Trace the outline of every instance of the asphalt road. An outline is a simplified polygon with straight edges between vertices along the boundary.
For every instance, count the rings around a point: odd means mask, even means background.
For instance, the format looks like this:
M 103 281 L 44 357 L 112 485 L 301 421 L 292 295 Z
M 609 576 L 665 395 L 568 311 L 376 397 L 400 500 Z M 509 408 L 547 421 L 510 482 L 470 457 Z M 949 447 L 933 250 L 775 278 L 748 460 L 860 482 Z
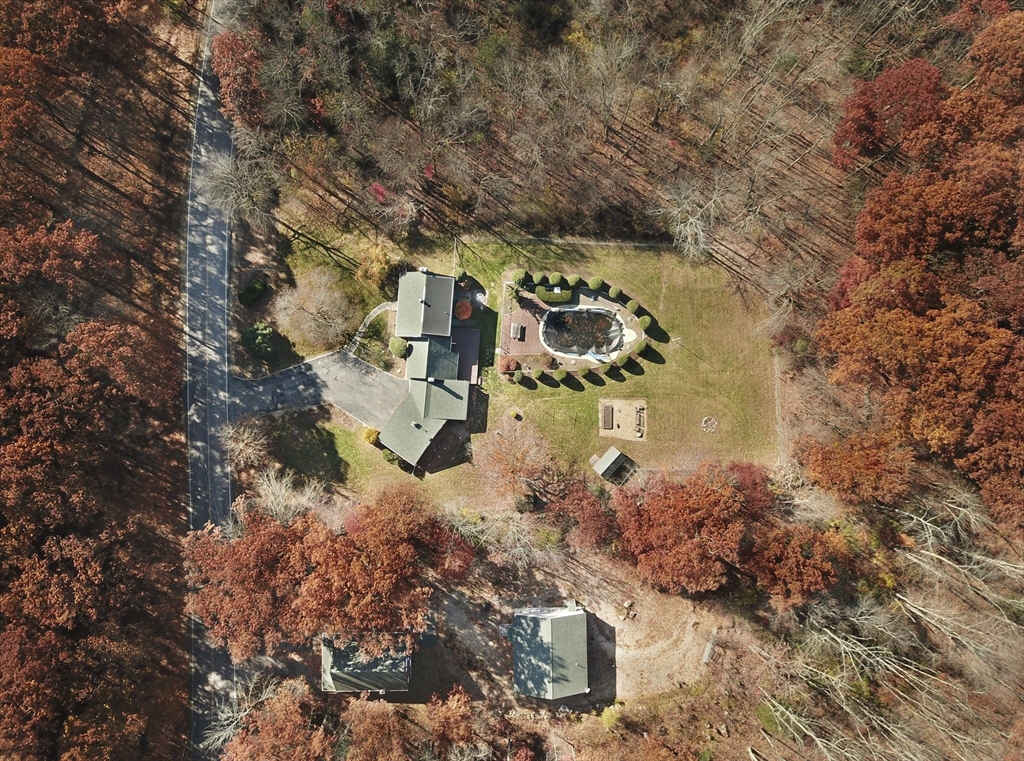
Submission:
M 407 383 L 341 351 L 325 355 L 253 382 L 232 377 L 229 368 L 229 275 L 231 244 L 230 220 L 203 196 L 203 180 L 216 160 L 232 154 L 230 125 L 219 109 L 216 80 L 210 68 L 210 41 L 226 20 L 227 1 L 210 0 L 197 99 L 189 184 L 185 265 L 187 420 L 189 464 L 189 527 L 193 530 L 225 521 L 232 501 L 230 472 L 217 435 L 220 427 L 231 418 L 332 403 L 366 425 L 380 430 L 409 389 Z M 220 753 L 199 748 L 214 705 L 233 698 L 238 674 L 226 651 L 210 646 L 201 623 L 190 618 L 190 758 L 194 761 L 212 761 Z
M 201 192 L 202 181 L 215 159 L 231 154 L 230 127 L 218 108 L 216 85 L 209 64 L 210 39 L 219 29 L 217 0 L 210 0 L 197 100 L 190 171 L 185 268 L 187 420 L 189 463 L 189 528 L 200 529 L 208 522 L 220 523 L 230 511 L 232 485 L 215 431 L 228 419 L 230 374 L 228 368 L 228 269 L 230 257 L 230 223 L 224 214 L 212 208 Z M 201 624 L 190 619 L 190 756 L 193 761 L 203 761 L 216 755 L 198 749 L 212 704 L 230 698 L 234 683 L 234 669 L 226 652 L 209 647 Z

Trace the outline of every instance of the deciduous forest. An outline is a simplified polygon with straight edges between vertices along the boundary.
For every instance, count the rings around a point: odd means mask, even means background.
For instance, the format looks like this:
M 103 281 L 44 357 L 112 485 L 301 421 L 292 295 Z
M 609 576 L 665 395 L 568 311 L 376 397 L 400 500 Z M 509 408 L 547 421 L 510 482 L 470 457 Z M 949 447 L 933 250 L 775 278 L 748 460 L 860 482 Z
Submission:
M 418 761 L 724 758 L 927 761 L 1024 759 L 1024 336 L 1024 5 L 1006 0 L 727 1 L 637 0 L 236 0 L 211 53 L 235 147 L 202 189 L 232 220 L 239 245 L 259 242 L 276 268 L 298 250 L 313 264 L 276 282 L 267 320 L 311 352 L 341 347 L 358 325 L 356 292 L 391 301 L 398 273 L 454 239 L 589 238 L 662 244 L 681 266 L 721 267 L 737 300 L 769 316 L 758 326 L 776 354 L 780 460 L 645 464 L 624 486 L 602 482 L 514 408 L 474 433 L 455 493 L 393 467 L 369 489 L 353 489 L 331 443 L 332 483 L 296 466 L 299 443 L 341 430 L 329 413 L 234 420 L 219 431 L 237 495 L 227 522 L 188 533 L 180 282 L 188 139 L 204 16 L 195 3 L 132 4 L 111 0 L 0 0 L 0 756 L 18 761 L 179 758 L 188 753 L 187 614 L 196 617 L 239 667 L 234 694 L 216 707 L 200 751 L 211 758 Z M 639 697 L 614 693 L 628 663 L 602 662 L 613 688 L 564 709 L 511 699 L 499 638 L 478 620 L 499 617 L 497 597 L 525 600 L 598 581 L 611 597 L 641 587 L 646 600 L 716 622 L 704 653 Z M 323 633 L 354 641 L 370 657 L 429 633 L 454 646 L 420 704 L 322 693 L 318 641 Z M 619 610 L 619 648 L 628 650 L 631 618 L 660 615 L 632 599 Z M 310 661 L 287 674 L 260 664 Z
M 181 528 L 183 519 L 184 449 L 179 415 L 182 383 L 178 312 L 181 193 L 187 156 L 183 125 L 190 108 L 189 40 L 179 19 L 152 5 L 99 1 L 12 0 L 0 3 L 0 209 L 0 495 L 0 756 L 12 759 L 114 759 L 176 756 L 182 747 L 187 705 L 187 649 L 182 618 Z

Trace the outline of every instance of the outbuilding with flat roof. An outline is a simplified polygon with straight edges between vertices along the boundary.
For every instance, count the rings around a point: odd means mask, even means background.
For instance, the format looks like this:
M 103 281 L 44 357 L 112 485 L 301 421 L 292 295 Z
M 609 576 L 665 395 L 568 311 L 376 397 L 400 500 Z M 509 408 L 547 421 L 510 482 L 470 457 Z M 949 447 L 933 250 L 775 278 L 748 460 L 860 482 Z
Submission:
M 401 640 L 377 657 L 369 657 L 360 650 L 357 642 L 351 641 L 343 645 L 336 645 L 330 635 L 325 634 L 321 636 L 322 660 L 322 690 L 326 692 L 360 692 L 364 691 L 397 692 L 408 691 L 411 672 L 411 655 Z

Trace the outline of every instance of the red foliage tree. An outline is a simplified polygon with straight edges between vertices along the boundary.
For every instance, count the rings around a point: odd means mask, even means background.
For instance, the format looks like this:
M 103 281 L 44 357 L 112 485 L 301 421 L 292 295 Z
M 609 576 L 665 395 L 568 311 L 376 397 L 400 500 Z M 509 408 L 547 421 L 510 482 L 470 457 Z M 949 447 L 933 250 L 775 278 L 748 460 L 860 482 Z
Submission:
M 565 493 L 548 503 L 547 511 L 567 519 L 573 524 L 565 540 L 571 546 L 597 548 L 607 546 L 614 536 L 615 524 L 614 518 L 602 502 L 587 486 L 584 482 L 578 481 L 571 484 Z
M 840 270 L 838 279 L 829 295 L 829 306 L 831 311 L 837 311 L 851 305 L 851 296 L 858 287 L 872 278 L 878 271 L 878 265 L 857 256 L 853 256 L 846 261 Z
M 754 574 L 758 583 L 770 593 L 776 606 L 782 608 L 803 605 L 816 594 L 832 588 L 838 580 L 837 568 L 830 557 L 830 545 L 822 534 L 809 526 L 794 526 L 790 527 L 774 527 L 758 535 L 755 541 L 750 560 L 745 568 Z
M 843 169 L 852 169 L 859 158 L 878 155 L 886 142 L 898 142 L 901 136 L 936 118 L 948 93 L 937 68 L 923 59 L 914 59 L 896 68 L 884 71 L 874 81 L 858 83 L 854 94 L 843 102 L 843 115 L 833 136 L 835 165 Z
M 727 466 L 727 470 L 734 480 L 736 487 L 743 496 L 747 508 L 752 515 L 758 515 L 765 514 L 775 506 L 775 497 L 770 488 L 768 472 L 764 467 L 753 463 L 743 462 L 732 462 Z
M 239 125 L 250 128 L 258 127 L 263 121 L 263 112 L 266 96 L 260 82 L 260 73 L 264 64 L 262 52 L 263 39 L 254 31 L 240 33 L 225 31 L 215 36 L 212 47 L 212 66 L 220 81 L 222 106 L 225 114 Z
M 614 496 L 624 550 L 636 560 L 638 568 L 652 583 L 673 593 L 686 590 L 692 593 L 714 590 L 725 582 L 728 566 L 740 563 L 742 546 L 752 518 L 740 492 L 731 485 L 726 472 L 713 463 L 703 463 L 682 485 L 660 480 L 642 489 L 623 489 Z

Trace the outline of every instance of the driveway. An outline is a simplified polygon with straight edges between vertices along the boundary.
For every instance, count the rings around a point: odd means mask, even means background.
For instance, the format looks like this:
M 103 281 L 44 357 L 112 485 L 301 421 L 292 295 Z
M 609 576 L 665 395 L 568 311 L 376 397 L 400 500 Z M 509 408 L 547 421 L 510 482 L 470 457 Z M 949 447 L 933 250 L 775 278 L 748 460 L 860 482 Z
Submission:
M 326 403 L 332 404 L 370 428 L 381 430 L 391 415 L 408 392 L 408 383 L 342 351 L 323 355 L 257 380 L 230 379 L 231 400 L 230 415 L 232 420 L 247 415 L 260 415 L 283 410 L 304 408 Z

